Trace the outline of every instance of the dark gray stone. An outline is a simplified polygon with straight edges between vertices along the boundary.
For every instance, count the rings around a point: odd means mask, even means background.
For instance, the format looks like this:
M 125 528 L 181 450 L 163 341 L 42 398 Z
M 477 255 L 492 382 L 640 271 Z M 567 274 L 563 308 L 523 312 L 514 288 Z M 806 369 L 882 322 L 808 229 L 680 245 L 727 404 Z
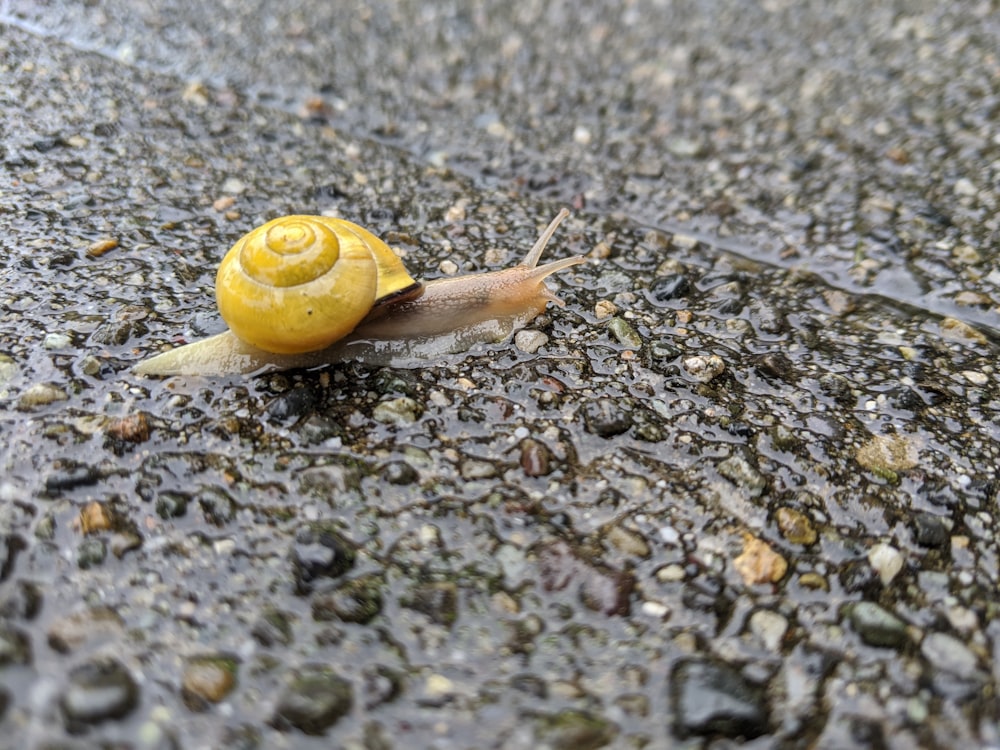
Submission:
M 283 729 L 292 727 L 310 735 L 321 735 L 350 710 L 353 703 L 353 693 L 350 683 L 327 666 L 311 665 L 303 668 L 291 681 L 280 698 L 272 722 L 275 727 Z
M 768 709 L 763 688 L 750 682 L 735 668 L 727 664 L 701 660 L 683 660 L 672 671 L 670 686 L 675 717 L 675 731 L 683 737 L 694 735 L 706 736 L 719 735 L 731 738 L 751 739 L 767 733 L 769 729 Z

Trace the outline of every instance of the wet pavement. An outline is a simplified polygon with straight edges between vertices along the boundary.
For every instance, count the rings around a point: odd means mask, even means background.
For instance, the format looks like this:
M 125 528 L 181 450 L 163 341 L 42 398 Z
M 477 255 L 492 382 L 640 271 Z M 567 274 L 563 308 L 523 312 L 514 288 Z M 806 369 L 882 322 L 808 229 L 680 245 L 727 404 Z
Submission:
M 338 16 L 324 4 L 175 3 L 42 6 L 10 0 L 0 5 L 3 78 L 0 304 L 0 730 L 22 747 L 701 747 L 736 740 L 755 747 L 999 747 L 1000 632 L 998 615 L 998 235 L 1000 63 L 994 49 L 1000 26 L 990 2 L 858 9 L 853 3 L 651 3 L 563 5 L 359 5 Z M 252 377 L 144 379 L 129 372 L 143 357 L 224 329 L 213 304 L 214 271 L 224 251 L 247 230 L 283 213 L 327 213 L 360 222 L 395 247 L 418 279 L 499 268 L 517 261 L 563 204 L 573 209 L 545 257 L 588 256 L 552 283 L 567 307 L 551 308 L 518 338 L 407 368 L 349 365 Z

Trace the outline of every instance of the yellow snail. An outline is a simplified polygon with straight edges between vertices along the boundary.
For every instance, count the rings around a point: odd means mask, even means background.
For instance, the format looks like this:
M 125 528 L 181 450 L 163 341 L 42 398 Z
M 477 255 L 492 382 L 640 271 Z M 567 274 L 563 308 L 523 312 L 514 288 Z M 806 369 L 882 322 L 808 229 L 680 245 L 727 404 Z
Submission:
M 423 284 L 414 280 L 391 249 L 368 231 L 348 221 L 318 216 L 285 216 L 253 230 L 238 241 L 222 260 L 216 279 L 217 304 L 230 330 L 144 360 L 133 369 L 145 375 L 198 375 L 247 374 L 355 360 L 376 364 L 408 364 L 450 352 L 463 351 L 480 342 L 499 341 L 541 313 L 549 302 L 564 305 L 544 284 L 547 276 L 585 261 L 579 255 L 538 266 L 543 249 L 569 211 L 562 209 L 519 265 L 499 271 L 436 280 Z

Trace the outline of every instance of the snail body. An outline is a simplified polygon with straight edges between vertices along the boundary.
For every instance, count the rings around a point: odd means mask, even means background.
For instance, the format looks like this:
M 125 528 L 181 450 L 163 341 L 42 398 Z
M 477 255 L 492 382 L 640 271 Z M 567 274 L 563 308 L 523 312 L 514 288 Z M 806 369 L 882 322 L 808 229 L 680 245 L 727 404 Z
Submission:
M 499 341 L 541 313 L 549 302 L 564 304 L 544 285 L 547 276 L 585 261 L 582 257 L 570 257 L 538 266 L 541 253 L 568 211 L 561 210 L 520 264 L 503 270 L 420 283 L 411 278 L 402 263 L 382 241 L 359 226 L 342 220 L 310 216 L 283 217 L 267 223 L 240 239 L 223 260 L 217 278 L 217 300 L 230 330 L 147 359 L 136 366 L 134 372 L 147 375 L 200 375 L 247 374 L 349 361 L 410 365 L 448 353 L 466 350 L 477 343 Z M 328 275 L 325 287 L 312 278 Z M 332 240 L 337 249 L 317 246 Z

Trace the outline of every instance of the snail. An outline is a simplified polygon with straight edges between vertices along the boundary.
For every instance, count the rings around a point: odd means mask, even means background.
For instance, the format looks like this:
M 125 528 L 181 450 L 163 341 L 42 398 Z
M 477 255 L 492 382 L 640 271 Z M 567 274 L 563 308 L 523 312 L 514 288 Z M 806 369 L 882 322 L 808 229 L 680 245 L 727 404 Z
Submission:
M 204 375 L 247 374 L 355 360 L 375 364 L 410 364 L 452 352 L 465 351 L 476 343 L 499 341 L 541 313 L 549 302 L 565 304 L 544 285 L 547 276 L 586 261 L 580 255 L 537 265 L 544 248 L 569 212 L 562 208 L 520 264 L 507 269 L 419 283 L 410 276 L 400 260 L 384 242 L 360 226 L 344 220 L 318 216 L 296 215 L 277 218 L 255 229 L 237 241 L 221 262 L 215 282 L 218 308 L 229 329 L 223 333 L 156 355 L 135 365 L 134 372 L 145 375 Z

